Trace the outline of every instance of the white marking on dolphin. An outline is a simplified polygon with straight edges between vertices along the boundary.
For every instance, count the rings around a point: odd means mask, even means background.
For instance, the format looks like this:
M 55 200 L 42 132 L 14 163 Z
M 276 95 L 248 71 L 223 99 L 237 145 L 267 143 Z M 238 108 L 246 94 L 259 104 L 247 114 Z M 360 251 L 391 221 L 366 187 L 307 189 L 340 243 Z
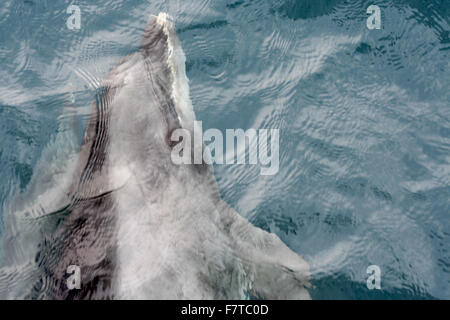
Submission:
M 0 290 L 0 296 L 55 299 L 243 299 L 251 297 L 274 299 L 308 299 L 309 266 L 302 258 L 291 250 L 275 235 L 255 227 L 238 214 L 221 199 L 211 168 L 206 163 L 195 165 L 177 165 L 170 160 L 173 144 L 170 140 L 171 133 L 179 127 L 193 132 L 195 116 L 189 96 L 188 81 L 185 72 L 185 57 L 170 18 L 164 13 L 149 18 L 139 51 L 121 59 L 99 87 L 83 140 L 72 184 L 67 194 L 68 204 L 62 208 L 37 219 L 46 223 L 46 229 L 39 232 L 44 235 L 33 261 L 23 261 L 19 271 L 26 274 L 21 276 L 11 267 L 0 269 L 0 286 L 7 284 L 9 289 Z M 81 290 L 70 290 L 67 286 L 68 266 L 80 266 Z M 33 286 L 17 285 L 10 280 L 35 280 Z

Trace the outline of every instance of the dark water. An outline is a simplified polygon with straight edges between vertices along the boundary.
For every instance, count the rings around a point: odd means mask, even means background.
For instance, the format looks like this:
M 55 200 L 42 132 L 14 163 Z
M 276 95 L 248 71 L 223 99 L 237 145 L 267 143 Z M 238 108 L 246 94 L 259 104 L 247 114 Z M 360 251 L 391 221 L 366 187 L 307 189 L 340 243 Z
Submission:
M 15 196 L 41 193 L 56 182 L 48 179 L 36 186 L 33 175 L 50 169 L 58 171 L 79 142 L 88 113 L 88 105 L 94 94 L 93 83 L 107 74 L 119 58 L 136 49 L 149 14 L 165 11 L 173 16 L 187 60 L 186 65 L 195 113 L 205 128 L 280 128 L 280 170 L 275 176 L 261 176 L 258 166 L 240 165 L 216 166 L 215 171 L 224 199 L 256 225 L 275 233 L 310 264 L 312 273 L 312 298 L 450 299 L 450 27 L 450 1 L 247 1 L 75 1 L 81 9 L 81 30 L 69 30 L 66 25 L 68 1 L 15 1 L 0 3 L 0 172 L 0 199 L 3 218 Z M 367 8 L 371 3 L 381 7 L 381 30 L 369 30 L 366 26 Z M 381 290 L 368 290 L 366 267 L 377 264 L 381 270 Z

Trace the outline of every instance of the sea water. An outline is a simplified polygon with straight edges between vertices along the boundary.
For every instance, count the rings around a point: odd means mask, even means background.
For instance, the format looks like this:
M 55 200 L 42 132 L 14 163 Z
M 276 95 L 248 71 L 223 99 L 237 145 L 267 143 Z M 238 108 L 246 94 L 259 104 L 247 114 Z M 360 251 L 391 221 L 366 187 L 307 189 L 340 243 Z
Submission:
M 241 214 L 257 226 L 276 234 L 292 249 L 304 257 L 311 267 L 313 287 L 309 290 L 313 299 L 369 299 L 450 298 L 450 27 L 450 5 L 448 1 L 356 1 L 248 0 L 84 1 L 17 0 L 0 2 L 0 215 L 2 222 L 15 197 L 27 197 L 34 174 L 77 149 L 68 147 L 80 143 L 96 86 L 122 56 L 137 50 L 148 15 L 165 11 L 173 17 L 186 58 L 186 66 L 196 118 L 202 122 L 204 129 L 279 129 L 279 169 L 275 175 L 261 175 L 259 165 L 214 165 L 222 197 Z M 371 18 L 375 11 L 367 9 L 372 5 L 377 5 L 379 16 Z M 47 184 L 41 183 L 36 188 L 46 188 Z

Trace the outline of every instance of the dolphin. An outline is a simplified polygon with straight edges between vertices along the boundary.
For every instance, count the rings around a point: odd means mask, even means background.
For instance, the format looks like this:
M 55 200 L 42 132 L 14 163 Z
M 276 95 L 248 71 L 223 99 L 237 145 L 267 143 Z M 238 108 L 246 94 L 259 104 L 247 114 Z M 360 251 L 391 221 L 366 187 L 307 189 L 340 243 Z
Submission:
M 0 297 L 9 298 L 52 299 L 309 299 L 309 266 L 301 257 L 286 246 L 276 235 L 255 227 L 222 200 L 211 167 L 205 163 L 197 164 L 174 164 L 170 157 L 173 149 L 180 141 L 172 141 L 171 136 L 174 130 L 182 128 L 193 133 L 195 121 L 185 69 L 185 58 L 171 18 L 164 12 L 156 16 L 150 16 L 138 51 L 122 58 L 98 87 L 68 190 L 67 203 L 57 210 L 32 219 L 42 221 L 41 237 L 34 257 L 19 268 L 9 267 L 0 269 Z M 73 288 L 68 283 L 71 277 L 70 266 L 79 267 L 80 286 Z M 32 282 L 32 285 L 15 285 L 19 280 Z

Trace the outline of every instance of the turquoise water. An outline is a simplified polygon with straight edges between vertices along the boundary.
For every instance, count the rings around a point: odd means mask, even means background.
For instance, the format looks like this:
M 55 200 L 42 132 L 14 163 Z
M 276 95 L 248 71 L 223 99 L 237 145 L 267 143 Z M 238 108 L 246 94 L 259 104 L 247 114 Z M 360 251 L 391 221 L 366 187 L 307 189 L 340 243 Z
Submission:
M 434 299 L 450 299 L 450 28 L 450 1 L 240 1 L 74 1 L 81 9 L 81 29 L 69 30 L 66 25 L 68 1 L 16 1 L 0 3 L 0 175 L 0 199 L 3 216 L 13 199 L 21 195 L 26 198 L 35 173 L 56 161 L 73 142 L 61 143 L 61 137 L 73 135 L 80 140 L 94 93 L 93 82 L 103 78 L 121 57 L 137 49 L 148 15 L 164 11 L 172 15 L 187 59 L 186 66 L 194 109 L 204 128 L 280 128 L 280 170 L 275 176 L 261 176 L 258 166 L 242 165 L 215 166 L 215 173 L 224 199 L 256 225 L 277 234 L 292 249 L 302 255 L 311 266 L 313 287 L 310 291 L 313 299 Z M 369 30 L 366 26 L 367 8 L 371 3 L 381 7 L 381 30 Z M 377 264 L 381 270 L 381 290 L 368 290 L 366 268 Z

